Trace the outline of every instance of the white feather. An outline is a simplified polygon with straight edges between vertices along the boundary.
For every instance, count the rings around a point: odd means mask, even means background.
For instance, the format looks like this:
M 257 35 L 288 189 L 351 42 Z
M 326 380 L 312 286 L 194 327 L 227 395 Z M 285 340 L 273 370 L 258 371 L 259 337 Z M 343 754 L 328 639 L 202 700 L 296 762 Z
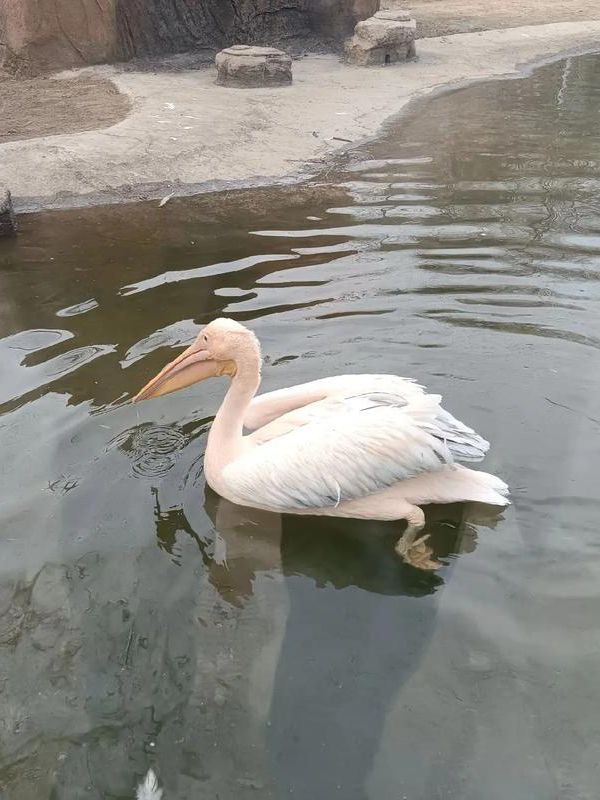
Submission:
M 154 771 L 150 768 L 143 782 L 137 788 L 136 800 L 161 800 L 164 791 L 159 787 L 158 780 Z
M 427 395 L 422 390 L 411 397 L 371 392 L 359 395 L 334 396 L 289 413 L 269 425 L 271 431 L 276 426 L 278 435 L 249 450 L 223 469 L 224 484 L 234 502 L 276 509 L 298 509 L 336 507 L 345 501 L 365 496 L 425 472 L 430 473 L 454 463 L 453 453 L 436 421 L 440 408 L 440 395 Z M 266 430 L 260 430 L 257 435 L 264 438 Z
M 224 538 L 215 529 L 215 537 L 213 555 L 213 559 L 215 563 L 228 569 L 227 558 L 227 544 Z
M 171 191 L 171 193 L 167 195 L 162 198 L 159 204 L 159 208 L 165 206 L 168 201 L 173 197 L 175 193 Z
M 393 375 L 361 374 L 333 376 L 262 394 L 254 398 L 244 416 L 244 426 L 250 430 L 262 429 L 268 424 L 295 410 L 308 409 L 309 405 L 324 399 L 355 394 L 362 392 L 392 391 L 406 398 L 424 394 L 424 389 L 413 380 Z
M 222 470 L 223 488 L 232 502 L 276 509 L 339 508 L 342 503 L 365 497 L 423 474 L 431 475 L 458 461 L 480 461 L 488 450 L 489 443 L 442 408 L 439 395 L 429 395 L 415 381 L 391 375 L 346 375 L 322 379 L 256 397 L 246 412 L 243 424 L 254 431 L 247 440 L 256 445 Z

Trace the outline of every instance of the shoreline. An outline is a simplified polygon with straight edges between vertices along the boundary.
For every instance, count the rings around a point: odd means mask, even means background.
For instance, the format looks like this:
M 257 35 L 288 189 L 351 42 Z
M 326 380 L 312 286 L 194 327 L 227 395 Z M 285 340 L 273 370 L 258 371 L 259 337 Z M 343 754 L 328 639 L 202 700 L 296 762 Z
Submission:
M 375 139 L 386 120 L 412 112 L 415 102 L 480 81 L 518 78 L 545 64 L 567 56 L 600 50 L 600 20 L 502 29 L 417 40 L 418 60 L 385 68 L 360 68 L 343 64 L 336 55 L 313 55 L 294 62 L 294 85 L 279 89 L 231 89 L 215 86 L 213 69 L 168 73 L 130 72 L 115 66 L 92 67 L 59 75 L 62 80 L 82 75 L 109 78 L 133 103 L 128 117 L 109 128 L 0 143 L 0 182 L 12 191 L 17 213 L 107 205 L 262 186 L 294 184 L 315 179 L 334 159 L 348 157 L 353 149 Z

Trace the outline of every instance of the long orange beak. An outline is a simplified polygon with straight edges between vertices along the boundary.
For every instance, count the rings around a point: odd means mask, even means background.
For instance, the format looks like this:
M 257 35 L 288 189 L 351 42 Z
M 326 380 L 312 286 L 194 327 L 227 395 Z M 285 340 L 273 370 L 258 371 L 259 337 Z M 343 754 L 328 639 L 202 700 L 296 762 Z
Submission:
M 133 403 L 158 397 L 187 387 L 208 378 L 235 374 L 235 364 L 230 361 L 218 361 L 211 359 L 207 351 L 200 349 L 197 343 L 194 343 L 176 358 L 164 367 L 156 376 L 143 387 L 133 399 Z

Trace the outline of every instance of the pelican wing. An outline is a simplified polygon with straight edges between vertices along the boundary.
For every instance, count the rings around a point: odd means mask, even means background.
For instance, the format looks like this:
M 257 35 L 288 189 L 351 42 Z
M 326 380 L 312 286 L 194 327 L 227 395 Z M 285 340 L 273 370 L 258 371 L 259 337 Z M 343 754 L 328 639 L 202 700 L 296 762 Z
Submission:
M 283 415 L 258 431 L 250 439 L 256 446 L 227 466 L 222 476 L 237 503 L 284 509 L 304 509 L 334 507 L 342 501 L 365 496 L 401 481 L 454 463 L 454 449 L 481 458 L 489 445 L 470 429 L 460 423 L 440 407 L 441 396 L 424 394 L 422 390 L 408 398 L 393 391 L 372 391 L 351 395 L 337 395 L 307 405 Z
M 259 429 L 285 414 L 331 397 L 350 397 L 357 394 L 369 392 L 390 392 L 405 398 L 423 394 L 424 390 L 414 380 L 393 375 L 383 374 L 352 374 L 328 377 L 262 394 L 254 398 L 246 412 L 243 426 L 252 431 Z

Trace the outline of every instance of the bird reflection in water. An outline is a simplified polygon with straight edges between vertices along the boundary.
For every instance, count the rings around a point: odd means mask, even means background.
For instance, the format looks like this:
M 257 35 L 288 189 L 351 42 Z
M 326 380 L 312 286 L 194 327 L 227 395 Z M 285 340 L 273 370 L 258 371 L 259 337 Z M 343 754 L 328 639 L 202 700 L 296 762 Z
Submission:
M 206 488 L 204 508 L 215 528 L 212 542 L 201 537 L 191 527 L 182 509 L 162 511 L 156 494 L 156 526 L 160 546 L 171 553 L 178 532 L 185 531 L 196 541 L 211 584 L 225 600 L 241 609 L 251 597 L 258 574 L 283 575 L 289 609 L 273 675 L 264 744 L 274 797 L 294 795 L 320 800 L 341 792 L 345 800 L 364 800 L 367 796 L 365 787 L 377 753 L 387 713 L 410 676 L 417 669 L 435 626 L 442 586 L 449 580 L 457 555 L 471 552 L 476 548 L 478 526 L 494 527 L 503 514 L 496 508 L 476 504 L 428 507 L 426 519 L 435 555 L 447 561 L 441 573 L 423 572 L 399 561 L 392 546 L 397 537 L 397 525 L 359 521 L 287 516 L 236 506 Z M 256 643 L 257 656 L 264 643 Z

